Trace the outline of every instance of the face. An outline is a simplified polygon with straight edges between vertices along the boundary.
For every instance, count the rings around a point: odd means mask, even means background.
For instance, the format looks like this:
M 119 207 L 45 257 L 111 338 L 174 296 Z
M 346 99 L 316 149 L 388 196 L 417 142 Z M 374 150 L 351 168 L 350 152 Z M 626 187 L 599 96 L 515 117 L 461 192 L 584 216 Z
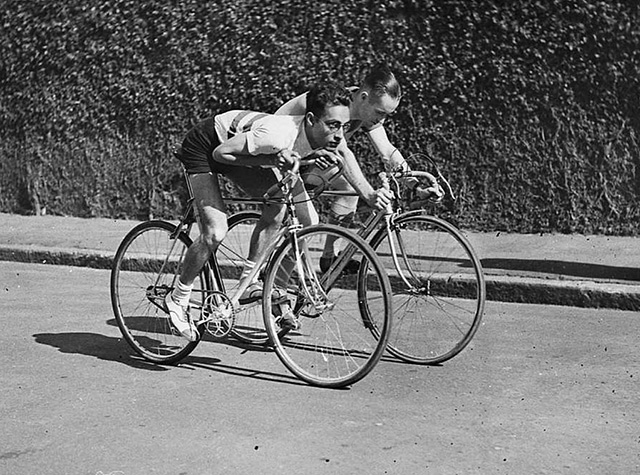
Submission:
M 358 106 L 358 119 L 362 120 L 364 126 L 371 126 L 381 121 L 393 113 L 398 107 L 400 100 L 399 98 L 394 99 L 388 94 L 378 97 L 375 96 L 366 92 L 362 92 L 359 98 L 360 100 Z
M 350 120 L 349 106 L 333 105 L 327 107 L 320 118 L 311 113 L 307 113 L 306 124 L 307 137 L 311 146 L 313 149 L 324 148 L 331 150 L 335 150 L 344 138 L 344 127 Z

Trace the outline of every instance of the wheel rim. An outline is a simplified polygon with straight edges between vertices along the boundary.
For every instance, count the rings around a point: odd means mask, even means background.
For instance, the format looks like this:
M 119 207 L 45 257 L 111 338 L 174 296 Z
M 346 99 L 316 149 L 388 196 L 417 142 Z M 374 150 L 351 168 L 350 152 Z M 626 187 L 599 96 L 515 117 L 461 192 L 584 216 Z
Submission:
M 355 383 L 371 371 L 383 353 L 389 324 L 388 317 L 390 313 L 388 280 L 378 265 L 370 263 L 371 274 L 368 280 L 370 304 L 381 339 L 376 338 L 366 326 L 360 313 L 360 304 L 358 300 L 358 278 L 354 275 L 339 275 L 331 286 L 324 284 L 312 301 L 303 297 L 301 290 L 304 286 L 314 288 L 309 283 L 313 276 L 301 280 L 299 271 L 293 272 L 285 284 L 277 273 L 292 254 L 292 245 L 286 242 L 276 253 L 265 282 L 265 289 L 274 287 L 296 289 L 291 306 L 295 308 L 301 325 L 298 330 L 290 331 L 283 337 L 279 338 L 280 328 L 276 322 L 277 308 L 269 302 L 265 302 L 264 313 L 270 317 L 266 319 L 267 330 L 273 341 L 276 352 L 285 365 L 300 378 L 312 384 L 328 387 L 340 387 Z M 317 231 L 308 228 L 299 233 L 298 240 L 316 276 L 320 276 L 319 263 L 322 247 L 328 234 L 337 240 L 336 245 L 340 248 L 353 240 L 349 232 L 332 226 L 323 226 Z M 358 241 L 360 247 L 352 258 L 365 262 L 376 258 L 367 245 Z
M 415 216 L 398 220 L 393 234 L 400 267 L 405 278 L 401 278 L 393 265 L 387 232 L 379 233 L 373 241 L 373 246 L 390 274 L 394 313 L 392 330 L 389 336 L 388 348 L 391 353 L 408 362 L 423 364 L 435 364 L 450 359 L 461 351 L 470 342 L 478 327 L 482 316 L 485 297 L 484 280 L 480 264 L 472 248 L 460 233 L 448 223 L 429 216 Z
M 112 299 L 117 322 L 126 340 L 140 355 L 154 362 L 173 362 L 183 357 L 191 351 L 197 342 L 190 342 L 176 333 L 170 323 L 168 314 L 164 310 L 163 299 L 173 288 L 181 260 L 190 242 L 185 239 L 171 239 L 172 225 L 166 223 L 139 227 L 127 236 L 117 253 L 112 274 Z M 203 293 L 201 287 L 196 286 L 193 293 L 194 301 L 200 299 Z

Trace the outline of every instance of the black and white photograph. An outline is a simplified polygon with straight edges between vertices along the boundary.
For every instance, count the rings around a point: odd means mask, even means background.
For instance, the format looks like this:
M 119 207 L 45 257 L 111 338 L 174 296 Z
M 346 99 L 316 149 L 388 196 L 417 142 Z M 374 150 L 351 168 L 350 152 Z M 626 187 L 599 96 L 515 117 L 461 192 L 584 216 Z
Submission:
M 628 475 L 640 473 L 640 417 L 637 392 L 640 375 L 640 3 L 634 0 L 0 0 L 0 343 L 4 364 L 0 376 L 0 473 L 15 475 L 555 475 Z

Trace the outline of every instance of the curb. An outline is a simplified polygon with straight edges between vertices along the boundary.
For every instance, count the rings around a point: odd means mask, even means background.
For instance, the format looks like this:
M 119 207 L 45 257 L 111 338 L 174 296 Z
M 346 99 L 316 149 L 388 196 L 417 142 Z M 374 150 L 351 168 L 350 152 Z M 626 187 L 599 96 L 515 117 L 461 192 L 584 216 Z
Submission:
M 640 311 L 640 285 L 632 285 L 604 282 L 577 280 L 547 279 L 528 277 L 485 275 L 487 300 L 502 302 L 555 305 L 585 308 L 606 308 L 633 311 Z M 72 266 L 111 270 L 114 254 L 91 251 L 71 251 L 64 249 L 39 249 L 31 247 L 0 247 L 0 261 Z
M 29 248 L 0 248 L 0 261 L 9 261 L 27 263 L 74 266 L 79 267 L 86 267 L 100 269 L 111 269 L 113 262 L 114 254 L 104 254 L 92 252 L 71 251 L 59 249 L 46 249 L 48 250 Z
M 640 285 L 631 285 L 614 283 L 579 280 L 569 280 L 495 276 L 485 275 L 487 300 L 494 301 L 520 303 L 529 303 L 587 308 L 605 308 L 635 311 L 640 311 Z

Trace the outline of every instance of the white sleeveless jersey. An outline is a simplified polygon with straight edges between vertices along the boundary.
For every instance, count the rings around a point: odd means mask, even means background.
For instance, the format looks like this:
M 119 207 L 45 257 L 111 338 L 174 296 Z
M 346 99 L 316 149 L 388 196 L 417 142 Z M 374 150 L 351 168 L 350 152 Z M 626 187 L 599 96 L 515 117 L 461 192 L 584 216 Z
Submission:
M 279 116 L 244 110 L 235 110 L 214 116 L 216 134 L 222 144 L 240 133 L 246 134 L 248 148 L 250 155 L 273 154 L 283 150 L 292 150 L 298 153 L 303 157 L 309 154 L 312 150 L 305 133 L 303 122 L 304 116 L 289 116 L 283 115 Z

